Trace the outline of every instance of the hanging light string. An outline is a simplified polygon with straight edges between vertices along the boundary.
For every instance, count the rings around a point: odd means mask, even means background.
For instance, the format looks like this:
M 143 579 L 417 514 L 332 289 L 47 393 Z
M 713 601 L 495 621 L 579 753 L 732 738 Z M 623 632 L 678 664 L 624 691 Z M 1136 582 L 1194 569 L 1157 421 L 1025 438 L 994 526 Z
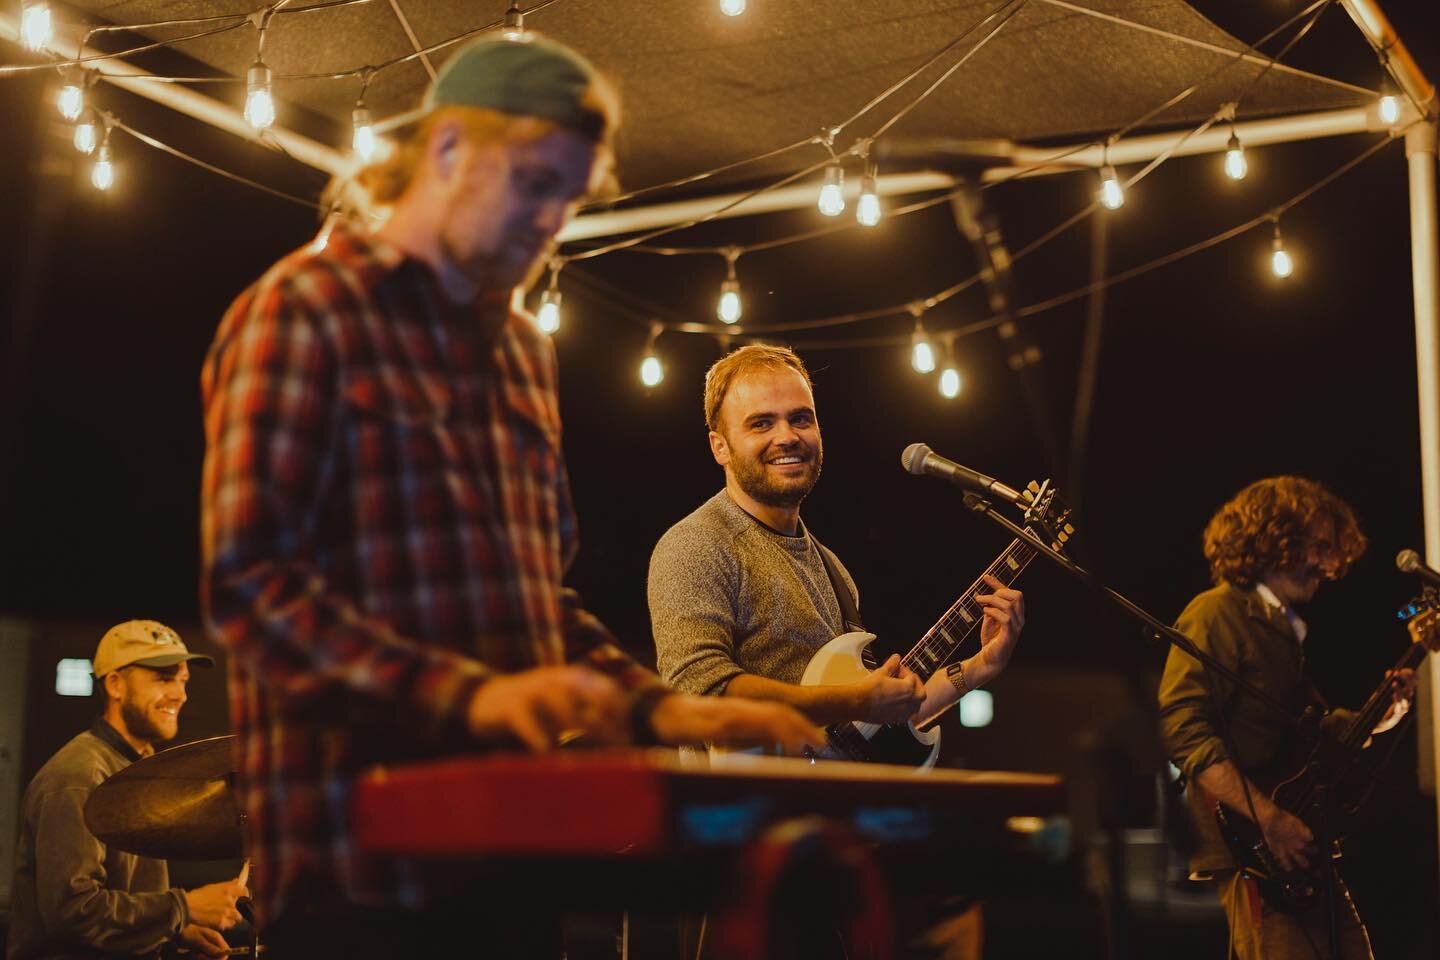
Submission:
M 302 7 L 280 9 L 288 0 L 281 1 L 247 14 L 222 15 L 221 19 L 229 22 L 213 29 L 114 52 L 67 60 L 55 60 L 39 64 L 0 65 L 0 75 L 30 72 L 58 67 L 73 66 L 126 57 L 158 48 L 224 33 L 244 26 L 268 10 L 275 14 L 299 13 L 369 2 L 374 0 L 339 0 Z M 368 64 L 333 72 L 303 74 L 276 74 L 273 79 L 278 81 L 347 79 L 357 77 L 367 70 L 378 72 L 418 59 L 481 34 L 504 26 L 504 17 L 428 46 L 377 64 Z M 175 76 L 147 75 L 145 79 L 160 82 L 187 83 L 245 83 L 243 76 Z M 527 16 L 554 5 L 562 0 L 538 0 L 522 12 Z M 114 29 L 128 29 L 127 25 L 115 24 Z M 163 21 L 148 27 L 167 24 Z
M 1321 179 L 1280 204 L 1234 227 L 1090 284 L 1075 288 L 1042 301 L 1018 308 L 1012 317 L 996 315 L 942 332 L 936 332 L 936 336 L 960 338 L 995 328 L 1012 319 L 1024 319 L 1044 313 L 1102 290 L 1133 279 L 1233 239 L 1257 228 L 1273 224 L 1278 217 L 1297 206 L 1397 140 L 1403 139 L 1403 130 L 1377 141 Z M 798 350 L 819 350 L 845 348 L 898 348 L 910 343 L 910 334 L 893 334 L 882 336 L 822 341 L 797 341 L 791 345 Z M 766 342 L 768 328 L 749 334 L 734 334 L 734 340 L 741 342 Z
M 743 167 L 773 159 L 799 149 L 816 145 L 819 141 L 817 137 L 811 136 L 754 156 L 735 161 L 704 171 L 585 204 L 582 209 L 608 208 L 635 198 L 694 184 Z M 837 135 L 914 80 L 956 48 L 972 33 L 1012 4 L 1029 2 L 1026 0 L 1006 0 L 1000 6 L 949 42 L 918 67 L 873 98 L 843 122 L 831 129 Z
M 255 189 L 271 196 L 318 211 L 323 211 L 322 205 L 310 199 L 285 192 L 230 171 L 194 156 L 130 126 L 109 114 L 105 114 L 108 123 L 143 144 L 227 179 Z
M 923 299 L 856 312 L 822 318 L 767 324 L 764 329 L 773 333 L 847 325 L 898 316 L 907 313 L 917 301 L 926 309 L 931 309 L 980 282 L 982 276 L 977 273 Z M 1028 256 L 1094 214 L 1098 208 L 1097 202 L 1092 202 L 1011 255 L 1012 263 Z M 1127 181 L 1127 187 L 1139 182 L 1155 170 L 1189 139 L 1205 131 L 1217 121 L 1224 108 L 1198 126 L 1182 134 L 1166 149 Z M 933 198 L 913 204 L 907 213 L 937 205 L 959 194 L 964 187 L 960 187 Z M 686 332 L 712 335 L 718 332 L 713 325 L 685 322 L 674 328 Z M 715 248 L 697 252 L 720 253 L 727 249 L 737 249 L 743 254 L 777 245 L 773 240 L 739 248 Z M 853 224 L 842 224 L 829 230 L 854 229 Z M 1037 165 L 1048 165 L 1056 161 L 1047 157 Z M 1085 147 L 1076 147 L 1064 152 L 1072 153 Z M 793 242 L 798 242 L 797 238 L 781 238 Z
M 92 35 L 102 33 L 140 31 L 172 27 L 214 23 L 222 26 L 179 37 L 156 41 L 122 50 L 87 57 L 79 56 L 69 59 L 55 59 L 45 63 L 0 65 L 0 76 L 83 65 L 140 54 L 159 48 L 217 35 L 243 27 L 266 9 L 278 14 L 296 14 L 373 2 L 373 0 L 337 0 L 300 7 L 282 7 L 288 0 L 252 12 L 224 14 L 205 17 L 176 19 L 137 24 L 120 23 L 95 25 L 88 28 L 81 45 L 87 45 Z M 178 77 L 146 77 L 163 82 L 212 82 L 243 83 L 245 78 L 236 76 Z
M 1073 154 L 1093 146 L 1108 146 L 1145 121 L 1186 98 L 1216 76 L 1242 62 L 1243 56 L 1258 54 L 1260 47 L 1308 15 L 1311 19 L 1297 37 L 1308 31 L 1314 20 L 1333 0 L 1316 0 L 1312 4 L 1235 54 L 1232 58 L 1160 105 L 1144 112 L 1108 137 L 1077 145 L 1013 172 L 1000 180 L 982 185 L 981 189 L 988 189 L 1060 161 Z M 759 195 L 826 167 L 830 161 L 821 161 L 780 182 L 767 185 L 728 204 L 710 214 L 673 226 L 659 229 L 632 239 L 599 246 L 571 255 L 570 259 L 587 259 L 620 250 L 633 250 L 670 256 L 689 254 L 718 254 L 734 245 L 723 245 L 691 247 L 655 247 L 647 241 L 708 222 Z M 964 33 L 921 67 L 877 97 L 834 130 L 843 129 L 921 73 L 944 53 L 952 51 L 961 39 L 1018 1 L 1009 0 Z M 796 235 L 739 247 L 744 253 L 773 248 L 825 236 L 835 232 L 856 228 L 857 224 L 846 222 L 807 231 Z M 1139 181 L 1190 138 L 1209 128 L 1219 116 L 1218 112 L 1125 182 L 1127 189 Z M 913 212 L 946 201 L 958 191 L 954 191 L 904 209 Z M 1273 65 L 1295 45 L 1292 39 L 1276 57 L 1267 59 L 1267 65 Z M 822 141 L 811 138 L 781 149 L 777 153 Z M 867 148 L 872 137 L 857 143 L 850 152 L 858 153 Z M 666 188 L 670 184 L 662 184 L 626 195 L 633 196 Z M 978 45 L 962 56 L 961 63 L 979 49 Z M 981 40 L 981 46 L 995 36 L 993 32 Z M 897 118 L 893 117 L 880 128 L 887 129 Z M 918 99 L 904 108 L 902 112 L 913 108 Z M 927 96 L 935 90 L 934 85 L 921 96 Z M 879 315 L 888 316 L 899 311 L 891 310 Z M 695 175 L 700 180 L 711 173 Z M 741 161 L 729 166 L 737 166 L 748 161 Z M 903 215 L 898 209 L 891 215 Z
M 981 49 L 989 43 L 1027 4 L 1030 0 L 1018 0 L 1010 11 L 1003 16 L 990 32 L 958 59 L 927 88 L 887 120 L 870 135 L 871 139 L 877 139 L 887 132 L 917 106 L 932 94 L 962 66 Z M 982 24 L 998 16 L 1000 11 L 996 11 L 985 18 Z

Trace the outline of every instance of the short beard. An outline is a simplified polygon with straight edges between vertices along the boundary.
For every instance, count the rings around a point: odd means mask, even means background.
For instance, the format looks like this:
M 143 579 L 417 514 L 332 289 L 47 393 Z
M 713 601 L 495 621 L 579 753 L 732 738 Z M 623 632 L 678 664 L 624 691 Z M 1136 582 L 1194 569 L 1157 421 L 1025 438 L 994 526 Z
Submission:
M 127 698 L 121 704 L 121 716 L 127 730 L 135 738 L 152 744 L 169 740 L 171 736 L 160 730 L 141 706 Z
M 808 470 L 805 476 L 782 487 L 769 481 L 764 462 L 759 460 L 740 463 L 732 462 L 732 471 L 736 481 L 742 491 L 757 502 L 768 506 L 788 509 L 798 507 L 813 489 L 819 478 L 823 462 L 823 449 L 815 449 L 813 460 L 807 464 Z

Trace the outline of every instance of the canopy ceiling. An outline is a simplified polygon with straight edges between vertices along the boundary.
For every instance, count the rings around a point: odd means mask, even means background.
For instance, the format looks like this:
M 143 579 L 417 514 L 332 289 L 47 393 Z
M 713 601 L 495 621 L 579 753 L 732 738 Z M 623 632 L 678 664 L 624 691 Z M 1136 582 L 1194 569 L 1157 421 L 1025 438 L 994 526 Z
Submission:
M 644 187 L 774 150 L 844 120 L 994 10 L 999 0 L 825 0 L 755 0 L 741 17 L 723 17 L 716 0 L 559 0 L 529 16 L 526 23 L 578 48 L 618 82 L 626 98 L 626 118 L 618 150 L 627 188 Z M 1245 46 L 1180 0 L 1084 0 L 1083 6 L 1051 0 L 1031 0 L 988 44 L 893 129 L 890 136 L 1039 141 L 1107 133 L 1125 125 L 1227 63 Z M 432 45 L 503 17 L 505 0 L 374 0 L 356 5 L 273 18 L 264 57 L 275 73 L 281 123 L 305 126 L 305 116 L 287 103 L 335 122 L 328 135 L 338 142 L 360 90 L 360 80 L 283 80 L 288 75 L 343 71 L 391 60 L 414 51 L 395 9 L 403 11 L 421 45 Z M 1198 122 L 1243 93 L 1242 117 L 1352 107 L 1369 100 L 1361 89 L 1280 66 L 1247 91 L 1262 64 L 1239 61 L 1148 124 L 1151 128 Z M 83 0 L 75 5 L 94 21 L 132 23 L 217 14 L 214 0 Z M 249 24 L 225 34 L 181 43 L 177 49 L 222 74 L 242 76 L 255 55 L 256 32 Z M 410 108 L 429 80 L 423 65 L 414 60 L 377 73 L 365 98 L 378 118 Z M 989 30 L 986 26 L 844 133 L 842 144 L 872 131 L 935 79 Z M 802 151 L 780 159 L 770 169 L 805 166 L 820 156 Z M 196 32 L 194 26 L 150 31 L 156 39 Z M 215 94 L 239 102 L 239 87 L 230 85 Z M 454 46 L 430 55 L 437 68 Z M 293 0 L 296 8 L 319 0 Z

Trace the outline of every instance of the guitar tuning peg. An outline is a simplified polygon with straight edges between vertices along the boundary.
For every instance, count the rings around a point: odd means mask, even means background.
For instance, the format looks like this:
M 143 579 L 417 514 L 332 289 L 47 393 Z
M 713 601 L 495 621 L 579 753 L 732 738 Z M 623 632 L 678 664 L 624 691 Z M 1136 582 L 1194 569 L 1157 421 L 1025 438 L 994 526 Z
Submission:
M 1039 486 L 1037 482 L 1032 480 L 1027 484 L 1026 490 L 1031 493 L 1034 494 L 1039 492 Z

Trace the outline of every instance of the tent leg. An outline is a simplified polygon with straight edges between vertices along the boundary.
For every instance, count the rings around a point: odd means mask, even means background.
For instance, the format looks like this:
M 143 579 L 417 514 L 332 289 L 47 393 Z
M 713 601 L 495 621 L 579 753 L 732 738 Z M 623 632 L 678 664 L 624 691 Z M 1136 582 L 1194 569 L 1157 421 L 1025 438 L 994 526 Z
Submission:
M 1413 126 L 1406 135 L 1406 152 L 1409 175 L 1412 264 L 1416 336 L 1420 439 L 1425 554 L 1430 565 L 1440 564 L 1440 245 L 1437 241 L 1437 123 L 1433 119 Z M 1431 794 L 1436 795 L 1436 773 L 1440 763 L 1440 656 L 1429 657 L 1427 702 L 1421 705 L 1422 728 L 1420 734 L 1422 780 Z

